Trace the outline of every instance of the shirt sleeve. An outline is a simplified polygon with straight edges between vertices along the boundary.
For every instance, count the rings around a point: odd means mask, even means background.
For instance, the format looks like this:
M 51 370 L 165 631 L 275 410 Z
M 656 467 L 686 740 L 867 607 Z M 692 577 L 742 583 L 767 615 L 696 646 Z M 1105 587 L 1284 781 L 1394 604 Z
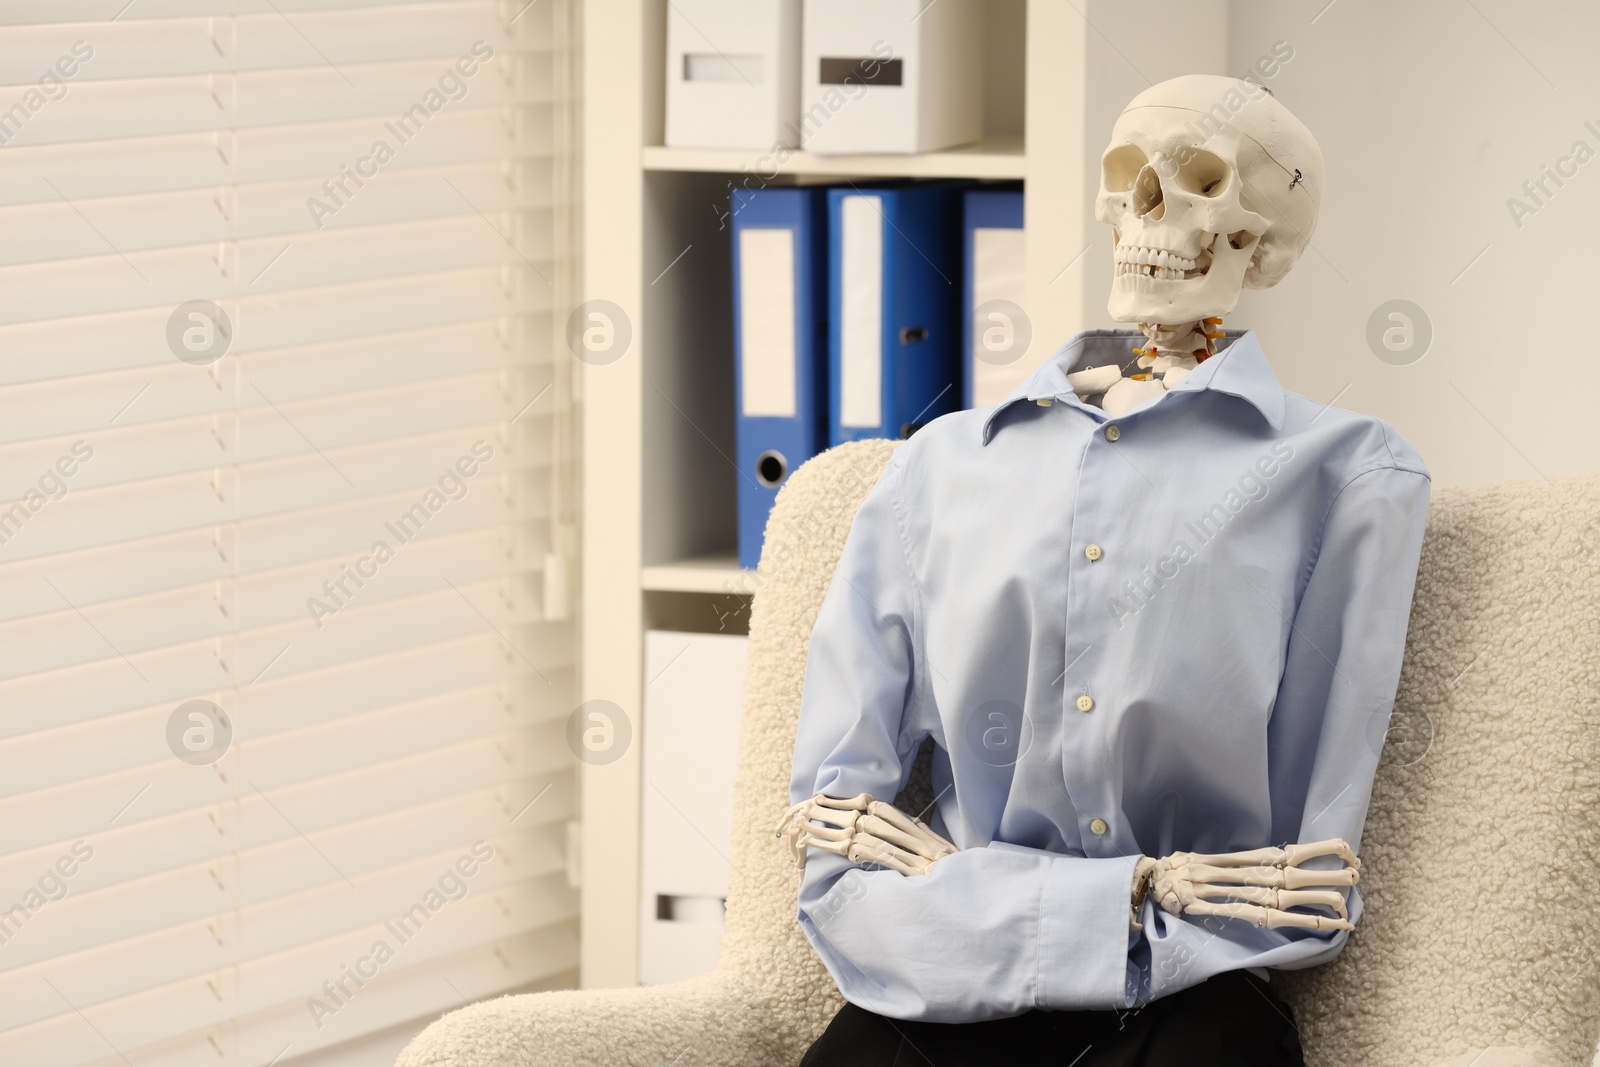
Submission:
M 847 1001 L 896 1019 L 957 1022 L 1012 1016 L 1036 1008 L 1122 1008 L 1129 946 L 1128 919 L 1135 857 L 1081 858 L 996 843 L 986 845 L 955 841 L 964 850 L 940 860 L 926 876 L 907 877 L 891 870 L 858 868 L 842 857 L 811 848 L 799 897 L 799 922 Z M 917 639 L 918 598 L 902 538 L 900 478 L 909 446 L 900 447 L 858 510 L 811 635 L 790 787 L 791 803 L 815 796 L 852 797 L 864 792 L 891 803 L 903 787 L 926 729 L 916 716 L 927 670 Z
M 1358 855 L 1372 787 L 1400 675 L 1411 604 L 1428 509 L 1430 479 L 1418 460 L 1415 467 L 1377 466 L 1350 477 L 1329 507 L 1313 566 L 1292 621 L 1282 677 L 1273 710 L 1268 739 L 1273 845 L 1343 838 Z M 1287 928 L 1259 929 L 1237 919 L 1169 915 L 1147 899 L 1140 918 L 1145 928 L 1129 959 L 1129 1007 L 1162 996 L 1225 971 L 1248 967 L 1303 968 L 1325 963 L 1339 954 L 1351 934 Z M 1363 909 L 1358 887 L 1345 890 L 1350 921 L 1356 924 Z M 1332 857 L 1306 862 L 1305 867 L 1338 867 Z

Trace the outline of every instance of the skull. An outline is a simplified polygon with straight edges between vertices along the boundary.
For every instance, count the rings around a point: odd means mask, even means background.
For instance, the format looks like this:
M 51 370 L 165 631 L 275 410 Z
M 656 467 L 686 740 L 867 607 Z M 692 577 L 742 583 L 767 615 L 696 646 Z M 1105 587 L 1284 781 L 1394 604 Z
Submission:
M 1320 149 L 1308 130 L 1261 85 L 1223 76 L 1189 75 L 1157 84 L 1135 97 L 1117 121 L 1102 160 L 1102 180 L 1095 207 L 1096 219 L 1114 226 L 1114 274 L 1109 310 L 1113 319 L 1124 322 L 1179 324 L 1225 314 L 1236 307 L 1241 286 L 1266 289 L 1281 280 L 1298 260 L 1314 231 L 1323 182 Z

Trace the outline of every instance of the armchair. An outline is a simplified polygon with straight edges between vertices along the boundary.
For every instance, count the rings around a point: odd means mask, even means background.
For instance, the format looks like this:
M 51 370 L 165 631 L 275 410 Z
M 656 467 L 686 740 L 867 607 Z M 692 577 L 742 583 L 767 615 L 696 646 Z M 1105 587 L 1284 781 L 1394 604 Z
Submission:
M 1405 665 L 1392 720 L 1374 719 L 1371 743 L 1385 746 L 1362 847 L 1365 914 L 1347 950 L 1327 967 L 1273 975 L 1296 1012 L 1308 1063 L 1316 1067 L 1415 1067 L 1430 1064 L 1589 1066 L 1600 1028 L 1600 725 L 1600 481 L 1575 479 L 1435 491 L 1411 618 Z M 788 777 L 810 632 L 855 512 L 898 443 L 872 439 L 835 447 L 804 464 L 786 483 L 769 518 L 752 618 L 726 927 L 717 969 L 693 981 L 658 987 L 515 995 L 468 1006 L 433 1022 L 402 1054 L 398 1067 L 535 1067 L 583 1064 L 725 1067 L 794 1065 L 840 1006 L 840 996 L 795 922 L 798 875 L 771 826 L 788 802 Z

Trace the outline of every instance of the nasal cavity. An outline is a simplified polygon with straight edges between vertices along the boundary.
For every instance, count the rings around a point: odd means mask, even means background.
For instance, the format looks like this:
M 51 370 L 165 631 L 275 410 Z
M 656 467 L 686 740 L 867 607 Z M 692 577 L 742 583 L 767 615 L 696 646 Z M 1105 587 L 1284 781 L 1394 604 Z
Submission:
M 1160 180 L 1154 169 L 1147 165 L 1140 171 L 1135 180 L 1133 188 L 1133 209 L 1136 216 L 1158 221 L 1164 216 L 1164 203 Z

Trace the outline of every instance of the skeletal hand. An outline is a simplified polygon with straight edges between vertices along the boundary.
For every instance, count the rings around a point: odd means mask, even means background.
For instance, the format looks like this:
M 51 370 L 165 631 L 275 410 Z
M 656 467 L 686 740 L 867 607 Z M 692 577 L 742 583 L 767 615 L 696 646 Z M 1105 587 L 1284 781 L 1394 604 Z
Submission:
M 849 858 L 850 862 L 877 864 L 906 875 L 927 874 L 936 860 L 959 851 L 953 844 L 930 829 L 926 824 L 865 793 L 848 800 L 819 795 L 790 807 L 779 824 L 774 836 L 787 835 L 796 866 L 804 868 L 808 845 Z
M 1320 930 L 1353 930 L 1342 893 L 1335 889 L 1358 883 L 1360 862 L 1342 839 L 1214 855 L 1177 852 L 1161 859 L 1142 858 L 1136 868 L 1136 885 L 1148 885 L 1158 905 L 1172 915 L 1214 915 L 1247 920 L 1259 928 L 1299 927 Z M 1337 855 L 1347 866 L 1330 870 L 1303 869 L 1299 865 L 1308 858 Z M 1326 907 L 1337 917 L 1286 910 L 1302 906 Z

